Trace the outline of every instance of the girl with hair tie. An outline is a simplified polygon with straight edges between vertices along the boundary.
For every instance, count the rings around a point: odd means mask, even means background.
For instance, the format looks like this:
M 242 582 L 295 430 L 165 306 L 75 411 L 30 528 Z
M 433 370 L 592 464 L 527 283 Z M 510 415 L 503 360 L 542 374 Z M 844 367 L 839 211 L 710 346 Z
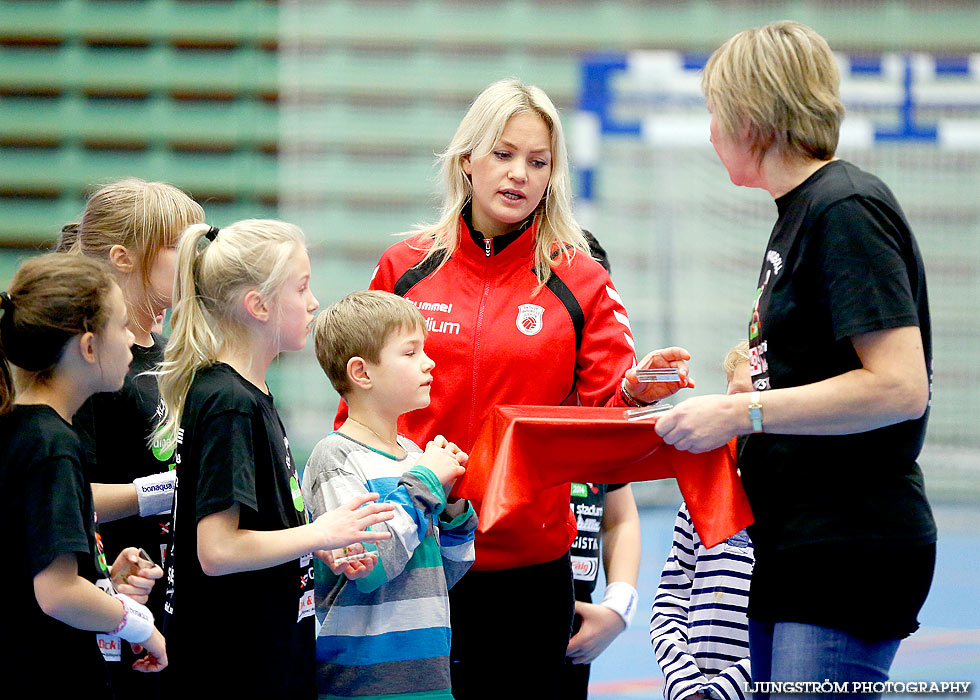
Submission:
M 271 220 L 243 220 L 220 230 L 201 224 L 190 226 L 181 236 L 177 253 L 172 331 L 158 379 L 165 410 L 156 437 L 175 442 L 178 479 L 174 509 L 173 541 L 166 562 L 167 582 L 164 629 L 171 641 L 172 665 L 162 680 L 166 693 L 194 697 L 314 698 L 314 649 L 313 552 L 389 538 L 389 532 L 369 532 L 370 525 L 391 519 L 393 505 L 372 503 L 379 494 L 367 493 L 309 522 L 289 444 L 266 380 L 267 369 L 280 352 L 302 350 L 318 304 L 310 288 L 311 269 L 301 230 L 292 224 Z M 230 672 L 217 659 L 231 659 L 235 667 Z
M 128 316 L 122 293 L 104 264 L 55 253 L 30 259 L 20 266 L 8 290 L 0 294 L 0 523 L 6 544 L 4 576 L 0 577 L 0 594 L 7 603 L 6 624 L 9 642 L 0 658 L 0 673 L 10 688 L 34 689 L 55 671 L 69 683 L 73 697 L 113 697 L 100 648 L 123 640 L 133 644 L 135 653 L 147 652 L 132 664 L 139 671 L 158 671 L 167 665 L 165 642 L 144 603 L 159 572 L 139 570 L 132 564 L 138 549 L 124 549 L 108 567 L 96 523 L 91 487 L 85 473 L 85 450 L 71 422 L 75 412 L 94 392 L 119 390 L 130 364 L 133 335 L 127 328 Z

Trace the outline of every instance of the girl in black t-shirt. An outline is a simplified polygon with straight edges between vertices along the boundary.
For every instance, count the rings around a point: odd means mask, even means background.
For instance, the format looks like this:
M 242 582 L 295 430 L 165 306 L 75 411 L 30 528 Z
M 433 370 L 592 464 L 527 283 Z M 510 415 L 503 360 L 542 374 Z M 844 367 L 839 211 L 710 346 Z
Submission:
M 173 478 L 165 475 L 172 463 L 161 450 L 154 450 L 148 441 L 156 426 L 159 395 L 155 378 L 141 375 L 162 361 L 164 340 L 153 330 L 157 321 L 171 305 L 177 238 L 188 225 L 205 221 L 202 207 L 180 190 L 168 184 L 128 178 L 103 186 L 89 197 L 81 219 L 72 232 L 62 234 L 61 251 L 88 256 L 107 263 L 124 296 L 128 314 L 128 329 L 135 335 L 134 358 L 121 391 L 96 395 L 84 404 L 74 419 L 89 455 L 89 473 L 103 522 L 169 511 Z M 114 531 L 138 534 L 141 546 L 156 556 L 161 554 L 159 539 L 160 523 L 128 519 L 105 530 L 111 544 Z M 152 488 L 158 484 L 169 488 Z
M 131 360 L 132 333 L 127 329 L 127 315 L 122 293 L 104 264 L 53 253 L 26 261 L 15 275 L 9 290 L 0 294 L 0 524 L 9 551 L 4 556 L 8 566 L 0 580 L 0 598 L 6 603 L 6 616 L 13 616 L 5 652 L 0 658 L 0 675 L 11 688 L 31 688 L 54 671 L 69 681 L 74 697 L 105 697 L 110 690 L 99 648 L 126 640 L 148 651 L 135 665 L 141 671 L 158 671 L 167 665 L 165 643 L 144 603 L 153 582 L 131 566 L 132 549 L 123 551 L 110 569 L 106 564 L 96 527 L 90 486 L 83 472 L 84 450 L 70 423 L 75 410 L 94 392 L 118 390 Z M 14 366 L 12 377 L 7 362 Z
M 121 390 L 96 394 L 83 404 L 72 420 L 88 452 L 87 468 L 100 518 L 100 529 L 111 557 L 122 544 L 136 544 L 161 564 L 170 539 L 169 526 L 175 476 L 172 451 L 149 442 L 158 421 L 159 392 L 156 378 L 150 374 L 163 359 L 164 338 L 152 330 L 156 321 L 171 306 L 177 238 L 188 225 L 205 221 L 203 209 L 182 191 L 168 184 L 129 178 L 106 185 L 92 194 L 69 242 L 63 232 L 62 244 L 72 253 L 85 255 L 107 263 L 125 298 L 128 314 L 128 327 L 135 337 L 132 360 Z M 121 694 L 153 694 L 157 676 L 132 673 L 128 648 L 108 655 L 109 668 L 115 690 Z M 156 586 L 147 605 L 162 624 L 164 586 Z
M 371 503 L 379 494 L 367 494 L 309 523 L 289 445 L 266 382 L 266 371 L 280 351 L 302 349 L 318 303 L 310 289 L 310 264 L 300 229 L 280 221 L 246 220 L 220 230 L 204 225 L 190 226 L 181 237 L 178 248 L 172 332 L 159 378 L 164 414 L 157 436 L 176 438 L 177 485 L 172 545 L 168 553 L 165 628 L 173 662 L 163 679 L 168 694 L 188 693 L 195 697 L 310 697 L 314 696 L 313 552 L 391 537 L 387 532 L 368 532 L 369 526 L 392 518 L 392 505 Z M 235 671 L 224 672 L 223 659 L 234 659 Z

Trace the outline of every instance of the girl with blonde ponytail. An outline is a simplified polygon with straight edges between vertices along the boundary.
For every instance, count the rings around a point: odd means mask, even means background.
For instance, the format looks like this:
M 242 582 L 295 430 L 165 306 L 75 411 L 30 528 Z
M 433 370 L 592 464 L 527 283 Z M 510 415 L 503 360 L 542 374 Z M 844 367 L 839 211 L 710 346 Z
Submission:
M 112 698 L 106 666 L 98 649 L 128 641 L 148 653 L 133 662 L 139 671 L 158 671 L 167 665 L 165 642 L 144 603 L 161 569 L 133 567 L 139 549 L 127 547 L 108 567 L 96 523 L 92 491 L 86 475 L 84 449 L 71 421 L 79 406 L 95 392 L 118 390 L 131 360 L 130 346 L 133 341 L 122 293 L 104 264 L 58 253 L 30 259 L 21 265 L 7 291 L 0 292 L 0 526 L 5 542 L 5 570 L 0 579 L 0 598 L 5 604 L 5 628 L 16 632 L 16 643 L 7 644 L 0 658 L 0 675 L 11 688 L 36 688 L 54 669 L 70 683 L 72 698 Z
M 158 376 L 164 409 L 157 436 L 161 440 L 174 439 L 178 478 L 172 544 L 167 557 L 167 595 L 164 628 L 170 640 L 172 667 L 164 679 L 167 695 L 201 697 L 314 697 L 313 553 L 363 542 L 376 542 L 391 535 L 367 531 L 368 526 L 391 519 L 392 505 L 372 503 L 379 494 L 365 494 L 309 523 L 286 434 L 266 382 L 266 371 L 279 352 L 302 350 L 318 303 L 310 289 L 310 265 L 301 230 L 291 224 L 270 220 L 244 220 L 222 229 L 197 224 L 185 230 L 178 245 L 171 335 Z M 204 653 L 203 644 L 213 645 L 220 657 L 235 659 L 234 673 L 215 672 L 216 655 Z
M 163 360 L 164 338 L 152 329 L 171 304 L 177 239 L 188 225 L 204 221 L 204 210 L 186 194 L 170 184 L 127 178 L 100 187 L 89 198 L 79 223 L 63 228 L 60 248 L 106 263 L 125 298 L 129 330 L 134 334 L 133 359 L 121 390 L 93 395 L 76 414 L 73 421 L 85 445 L 102 534 L 112 556 L 116 554 L 113 544 L 135 542 L 155 561 L 162 562 L 169 539 L 169 525 L 174 479 L 172 451 L 149 441 L 158 421 L 159 393 L 156 378 L 148 374 Z M 132 673 L 129 650 L 124 646 L 120 654 L 112 649 L 107 655 L 109 667 L 116 693 L 130 695 L 154 694 L 158 677 Z M 163 621 L 163 586 L 155 588 L 148 605 L 158 620 Z

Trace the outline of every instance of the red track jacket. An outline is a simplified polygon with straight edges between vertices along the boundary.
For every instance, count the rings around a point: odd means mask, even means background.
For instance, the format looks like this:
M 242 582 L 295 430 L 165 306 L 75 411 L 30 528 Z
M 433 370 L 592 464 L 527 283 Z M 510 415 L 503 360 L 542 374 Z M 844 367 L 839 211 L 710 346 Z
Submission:
M 474 237 L 461 217 L 459 248 L 440 270 L 435 259 L 422 264 L 424 239 L 416 237 L 394 244 L 383 253 L 369 288 L 397 293 L 419 306 L 428 330 L 424 351 L 435 361 L 430 406 L 401 416 L 399 431 L 421 446 L 439 433 L 469 452 L 486 417 L 495 405 L 549 405 L 624 406 L 619 389 L 624 372 L 635 364 L 634 344 L 625 309 L 605 269 L 588 255 L 576 253 L 570 263 L 562 259 L 547 282 L 536 294 L 539 281 L 532 267 L 536 223 L 523 231 L 490 239 Z M 477 557 L 474 569 L 508 569 L 506 561 L 480 561 L 481 541 L 494 536 L 492 532 L 476 536 Z M 570 547 L 576 531 L 552 523 Z M 528 523 L 529 532 L 541 532 L 542 523 Z M 346 405 L 341 405 L 337 424 L 346 419 Z

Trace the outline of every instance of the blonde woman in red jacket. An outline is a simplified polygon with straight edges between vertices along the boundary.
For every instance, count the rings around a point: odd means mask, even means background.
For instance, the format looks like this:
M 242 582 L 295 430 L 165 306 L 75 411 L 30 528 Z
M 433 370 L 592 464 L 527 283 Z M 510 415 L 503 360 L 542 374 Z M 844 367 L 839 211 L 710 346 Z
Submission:
M 440 432 L 468 452 L 487 414 L 498 404 L 617 406 L 646 405 L 689 385 L 686 350 L 670 348 L 649 353 L 639 367 L 678 367 L 681 381 L 671 384 L 639 384 L 635 378 L 636 356 L 626 310 L 605 269 L 589 255 L 586 239 L 572 215 L 567 153 L 558 112 L 542 89 L 511 79 L 493 83 L 476 98 L 440 160 L 445 194 L 440 221 L 389 248 L 382 256 L 369 286 L 406 297 L 421 309 L 427 325 L 426 353 L 436 362 L 430 407 L 404 415 L 399 431 L 422 445 Z M 527 538 L 543 542 L 533 562 L 508 559 L 508 542 L 495 541 L 492 533 L 478 537 L 475 567 L 451 590 L 453 695 L 459 700 L 484 696 L 494 686 L 512 689 L 514 678 L 531 679 L 520 686 L 523 697 L 547 698 L 557 695 L 573 617 L 574 601 L 567 541 L 546 537 L 562 523 L 527 522 Z

